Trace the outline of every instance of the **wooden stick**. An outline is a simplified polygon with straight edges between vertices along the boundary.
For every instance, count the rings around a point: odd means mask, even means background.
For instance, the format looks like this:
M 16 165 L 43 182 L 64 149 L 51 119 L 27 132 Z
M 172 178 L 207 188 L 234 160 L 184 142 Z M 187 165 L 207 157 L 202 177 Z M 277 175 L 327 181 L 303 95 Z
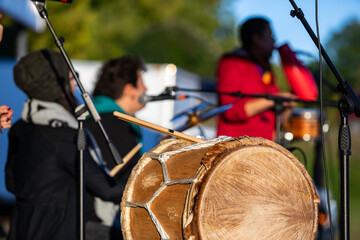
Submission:
M 128 152 L 122 160 L 123 160 L 123 163 L 121 164 L 116 165 L 110 172 L 110 176 L 113 177 L 114 177 L 125 164 L 141 149 L 142 145 L 142 143 L 138 143 L 135 147 Z
M 183 139 L 191 141 L 198 143 L 206 141 L 201 139 L 200 139 L 181 133 L 174 130 L 165 128 L 154 124 L 150 123 L 122 113 L 114 111 L 113 114 L 115 116 L 122 120 L 129 122 L 148 128 L 165 134 L 182 139 Z

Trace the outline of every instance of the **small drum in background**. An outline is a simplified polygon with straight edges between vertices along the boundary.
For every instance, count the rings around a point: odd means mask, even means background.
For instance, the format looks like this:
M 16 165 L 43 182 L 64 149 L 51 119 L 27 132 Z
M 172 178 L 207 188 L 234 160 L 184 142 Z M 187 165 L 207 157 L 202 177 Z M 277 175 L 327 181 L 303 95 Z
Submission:
M 297 108 L 293 110 L 289 120 L 285 125 L 286 132 L 283 137 L 287 140 L 299 140 L 308 141 L 316 139 L 319 135 L 320 110 L 317 109 L 301 108 Z
M 170 139 L 162 142 L 148 154 L 144 155 L 134 169 L 128 181 L 121 206 L 122 210 L 121 222 L 125 239 L 255 239 L 314 239 L 317 232 L 319 199 L 317 195 L 311 179 L 305 168 L 289 151 L 277 144 L 266 139 L 249 137 L 231 138 L 225 137 L 201 143 L 193 144 L 187 141 Z

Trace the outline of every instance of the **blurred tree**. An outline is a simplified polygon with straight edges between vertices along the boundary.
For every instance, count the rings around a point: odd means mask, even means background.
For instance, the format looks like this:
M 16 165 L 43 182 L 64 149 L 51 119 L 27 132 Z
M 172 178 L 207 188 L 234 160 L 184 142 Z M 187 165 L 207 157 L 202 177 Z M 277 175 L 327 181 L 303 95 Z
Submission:
M 329 50 L 329 54 L 332 58 L 336 67 L 342 75 L 345 81 L 350 82 L 353 88 L 360 89 L 360 45 L 359 41 L 360 37 L 360 24 L 358 20 L 351 20 L 343 29 L 335 33 L 327 44 Z
M 359 92 L 360 88 L 360 46 L 359 42 L 360 36 L 360 24 L 358 20 L 349 20 L 342 29 L 332 35 L 329 41 L 325 44 L 325 48 L 328 54 L 341 75 L 345 81 L 349 82 L 355 90 Z M 338 82 L 333 75 L 331 71 L 323 60 L 324 66 L 324 96 L 329 97 L 333 97 L 334 95 L 338 95 L 335 86 L 337 86 Z M 318 71 L 318 63 L 314 62 L 311 65 L 311 67 L 316 74 Z
M 74 1 L 71 5 L 48 2 L 47 7 L 49 18 L 57 34 L 66 38 L 64 46 L 70 57 L 74 59 L 85 59 L 98 60 L 116 57 L 128 53 L 139 54 L 143 56 L 147 62 L 171 63 L 204 76 L 213 76 L 217 60 L 222 52 L 234 46 L 234 40 L 231 20 L 222 21 L 219 17 L 218 9 L 223 0 L 199 0 L 195 1 L 183 0 L 175 0 L 169 1 L 159 0 L 109 1 L 91 0 Z M 30 33 L 30 50 L 34 50 L 47 47 L 56 48 L 52 37 L 48 30 L 42 34 Z

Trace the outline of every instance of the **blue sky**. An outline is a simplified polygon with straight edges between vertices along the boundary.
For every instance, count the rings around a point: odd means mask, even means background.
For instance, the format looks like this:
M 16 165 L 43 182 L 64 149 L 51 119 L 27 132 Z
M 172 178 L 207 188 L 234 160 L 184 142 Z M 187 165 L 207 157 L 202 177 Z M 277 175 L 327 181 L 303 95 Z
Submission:
M 302 50 L 310 53 L 317 57 L 317 49 L 299 19 L 290 17 L 290 12 L 293 8 L 289 0 L 232 0 L 232 4 L 227 4 L 234 17 L 236 22 L 241 23 L 247 18 L 254 15 L 266 16 L 272 23 L 272 27 L 278 44 L 286 42 L 295 50 Z M 318 0 L 318 7 L 319 11 L 318 14 L 319 18 L 320 38 L 321 42 L 324 46 L 331 36 L 332 33 L 341 30 L 344 25 L 351 19 L 355 18 L 360 21 L 360 0 L 328 0 L 322 1 Z M 303 10 L 307 21 L 316 35 L 315 10 L 315 0 L 309 0 L 303 1 L 299 0 L 295 0 L 296 5 Z

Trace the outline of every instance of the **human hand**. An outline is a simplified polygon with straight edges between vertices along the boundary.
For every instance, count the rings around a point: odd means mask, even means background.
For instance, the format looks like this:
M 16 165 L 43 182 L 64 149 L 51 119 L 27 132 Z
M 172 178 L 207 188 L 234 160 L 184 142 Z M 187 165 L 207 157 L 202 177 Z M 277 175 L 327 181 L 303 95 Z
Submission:
M 13 116 L 13 110 L 9 107 L 5 105 L 1 105 L 3 106 L 0 106 L 0 119 L 1 129 L 6 129 L 11 127 L 11 123 Z
M 281 92 L 275 95 L 281 97 L 285 98 L 294 99 L 294 100 L 299 98 L 295 95 L 291 93 L 287 92 Z M 284 107 L 291 108 L 296 106 L 296 102 L 294 101 L 284 101 L 283 104 Z
M 0 42 L 1 42 L 3 34 L 3 26 L 0 24 Z M 0 22 L 1 24 L 2 19 L 2 15 L 3 16 L 1 12 L 0 13 Z

